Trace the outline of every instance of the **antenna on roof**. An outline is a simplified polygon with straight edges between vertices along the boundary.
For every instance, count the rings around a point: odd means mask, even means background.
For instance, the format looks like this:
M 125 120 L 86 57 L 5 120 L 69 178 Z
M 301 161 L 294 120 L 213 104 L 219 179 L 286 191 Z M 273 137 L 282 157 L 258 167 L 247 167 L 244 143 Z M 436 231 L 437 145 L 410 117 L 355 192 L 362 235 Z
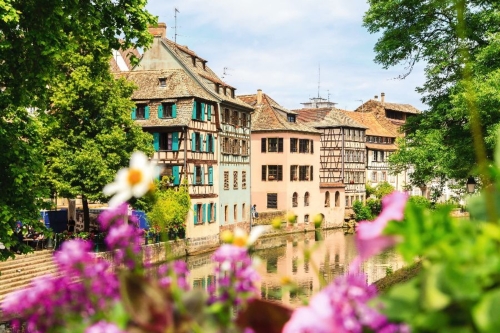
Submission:
M 180 12 L 177 8 L 175 8 L 174 13 L 175 22 L 174 31 L 174 41 L 176 44 L 177 30 L 177 13 L 181 13 Z
M 329 98 L 330 94 L 328 89 L 327 92 L 327 98 L 328 102 L 330 102 Z
M 226 75 L 231 75 L 227 73 L 228 70 L 232 70 L 230 68 L 226 67 L 224 67 L 223 70 L 223 74 L 221 78 L 224 79 Z

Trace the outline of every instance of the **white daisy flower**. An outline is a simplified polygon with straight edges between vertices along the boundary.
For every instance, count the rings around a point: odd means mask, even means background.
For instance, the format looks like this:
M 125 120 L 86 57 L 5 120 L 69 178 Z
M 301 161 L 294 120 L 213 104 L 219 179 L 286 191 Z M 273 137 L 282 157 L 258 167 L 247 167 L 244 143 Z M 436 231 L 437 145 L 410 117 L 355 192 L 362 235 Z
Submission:
M 240 228 L 236 227 L 234 231 L 233 242 L 234 245 L 242 247 L 248 247 L 252 245 L 268 228 L 268 227 L 263 225 L 253 226 L 249 236 L 246 232 L 246 231 Z
M 144 196 L 152 187 L 153 179 L 158 171 L 154 162 L 150 161 L 144 153 L 137 151 L 132 154 L 129 168 L 123 168 L 119 170 L 115 178 L 114 182 L 109 184 L 104 187 L 103 192 L 106 196 L 114 195 L 109 202 L 109 207 L 115 207 L 134 197 L 138 198 Z

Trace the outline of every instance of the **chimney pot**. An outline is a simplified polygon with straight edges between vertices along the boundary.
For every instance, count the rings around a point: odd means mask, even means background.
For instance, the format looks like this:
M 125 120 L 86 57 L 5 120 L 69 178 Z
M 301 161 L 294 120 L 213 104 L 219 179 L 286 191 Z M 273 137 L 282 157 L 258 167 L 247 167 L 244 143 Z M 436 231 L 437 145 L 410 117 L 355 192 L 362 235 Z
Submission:
M 384 104 L 385 100 L 385 94 L 383 91 L 381 94 L 381 103 Z
M 378 95 L 375 95 L 374 98 L 376 100 L 378 100 Z
M 167 29 L 166 23 L 158 23 L 157 26 L 149 26 L 148 31 L 155 37 L 166 38 L 166 27 Z
M 259 89 L 257 91 L 257 105 L 263 104 L 262 103 L 262 91 L 263 90 Z

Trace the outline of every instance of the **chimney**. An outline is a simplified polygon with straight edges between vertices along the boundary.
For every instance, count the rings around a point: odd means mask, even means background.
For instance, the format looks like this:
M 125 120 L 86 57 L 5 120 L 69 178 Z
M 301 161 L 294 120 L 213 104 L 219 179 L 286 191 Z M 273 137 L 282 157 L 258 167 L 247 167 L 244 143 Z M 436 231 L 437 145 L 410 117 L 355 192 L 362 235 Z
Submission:
M 263 90 L 259 89 L 257 91 L 257 105 L 261 105 L 262 103 L 262 91 Z
M 378 95 L 375 95 L 374 98 L 377 102 L 378 100 Z
M 157 26 L 150 26 L 148 29 L 149 32 L 155 37 L 166 38 L 166 28 L 167 28 L 165 23 L 158 23 Z
M 385 99 L 385 94 L 383 91 L 381 94 L 381 101 L 382 105 L 384 105 Z

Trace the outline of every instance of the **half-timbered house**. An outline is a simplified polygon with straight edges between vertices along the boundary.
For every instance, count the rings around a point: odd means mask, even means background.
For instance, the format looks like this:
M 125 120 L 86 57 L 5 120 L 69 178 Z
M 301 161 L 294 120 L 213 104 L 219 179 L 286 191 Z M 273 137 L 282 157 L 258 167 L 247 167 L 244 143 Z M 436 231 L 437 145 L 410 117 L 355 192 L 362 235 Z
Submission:
M 341 200 L 346 209 L 346 214 L 351 214 L 353 204 L 356 200 L 364 201 L 366 189 L 365 185 L 366 181 L 365 162 L 365 135 L 366 127 L 356 122 L 347 116 L 340 110 L 333 108 L 315 108 L 313 109 L 303 109 L 295 110 L 298 114 L 298 119 L 317 129 L 321 132 L 320 163 L 320 170 L 319 175 L 321 188 L 336 188 L 340 189 L 344 188 L 345 194 L 343 198 L 338 197 L 336 192 L 334 201 Z
M 229 198 L 232 205 L 242 211 L 240 207 L 250 207 L 250 188 L 238 185 L 227 189 L 223 176 L 228 170 L 233 178 L 237 173 L 239 183 L 245 173 L 250 174 L 248 152 L 238 148 L 250 139 L 250 107 L 235 97 L 235 88 L 223 83 L 207 65 L 207 61 L 186 47 L 176 44 L 166 38 L 166 26 L 161 23 L 155 28 L 149 28 L 154 37 L 153 44 L 142 56 L 138 64 L 129 71 L 116 74 L 135 83 L 138 88 L 133 94 L 132 98 L 136 105 L 130 116 L 145 130 L 153 134 L 155 151 L 154 159 L 162 166 L 162 177 L 169 180 L 172 186 L 187 184 L 193 205 L 187 219 L 186 237 L 190 239 L 192 248 L 209 246 L 218 244 L 220 226 L 228 222 L 227 214 L 224 210 Z M 240 120 L 239 125 L 233 124 L 233 128 L 227 126 L 225 116 L 227 112 Z M 232 140 L 228 146 L 232 149 L 228 160 L 226 146 L 228 137 Z M 238 217 L 238 221 L 242 221 L 244 215 L 234 213 L 233 217 Z

